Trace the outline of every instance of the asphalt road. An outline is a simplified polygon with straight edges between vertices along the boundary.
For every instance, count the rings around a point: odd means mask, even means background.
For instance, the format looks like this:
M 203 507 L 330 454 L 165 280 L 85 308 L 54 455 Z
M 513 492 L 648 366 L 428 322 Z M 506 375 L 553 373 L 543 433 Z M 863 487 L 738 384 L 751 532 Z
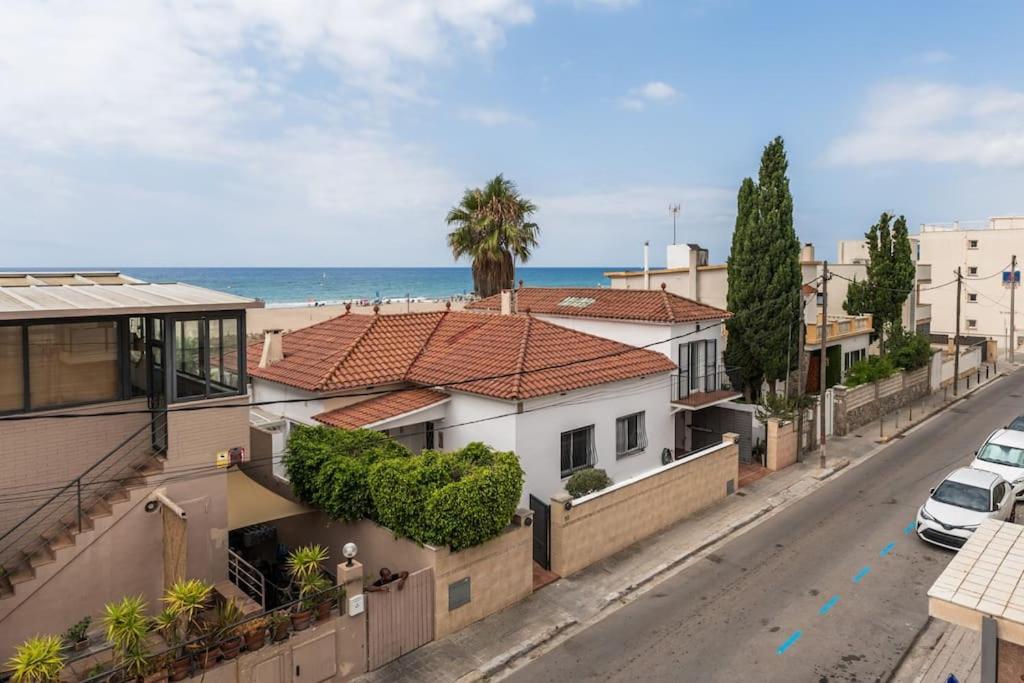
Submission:
M 926 591 L 954 554 L 923 543 L 914 533 L 904 533 L 928 492 L 951 468 L 965 464 L 990 431 L 1024 410 L 1024 372 L 1011 375 L 939 415 L 868 460 L 644 594 L 639 598 L 513 673 L 508 679 L 516 681 L 884 681 L 927 620 Z

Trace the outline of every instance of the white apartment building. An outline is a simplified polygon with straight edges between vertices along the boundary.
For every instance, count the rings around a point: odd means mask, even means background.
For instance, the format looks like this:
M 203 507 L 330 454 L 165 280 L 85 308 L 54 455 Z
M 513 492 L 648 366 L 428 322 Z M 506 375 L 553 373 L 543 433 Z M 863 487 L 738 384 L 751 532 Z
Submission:
M 934 282 L 930 288 L 921 290 L 920 299 L 931 311 L 931 331 L 952 334 L 956 328 L 956 285 L 938 286 L 955 279 L 956 268 L 960 268 L 964 278 L 960 304 L 960 327 L 961 334 L 986 337 L 996 340 L 1001 350 L 1007 349 L 1010 342 L 1010 265 L 1013 254 L 1018 257 L 1017 280 L 1021 269 L 1019 261 L 1024 255 L 1024 216 L 1007 216 L 974 223 L 924 224 L 915 238 L 920 260 L 931 264 Z M 1016 348 L 1024 342 L 1019 313 L 1024 307 L 1017 296 Z

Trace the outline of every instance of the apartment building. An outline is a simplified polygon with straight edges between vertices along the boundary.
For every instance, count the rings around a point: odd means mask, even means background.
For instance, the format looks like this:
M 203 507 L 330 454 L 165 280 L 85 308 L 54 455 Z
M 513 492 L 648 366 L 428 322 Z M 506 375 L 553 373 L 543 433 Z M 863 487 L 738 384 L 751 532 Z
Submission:
M 931 309 L 933 332 L 953 334 L 956 328 L 956 285 L 937 286 L 954 279 L 957 268 L 961 269 L 963 281 L 960 309 L 960 329 L 962 334 L 992 338 L 1003 351 L 1010 345 L 1011 256 L 1017 255 L 1018 263 L 1015 277 L 1018 288 L 1020 280 L 1020 259 L 1024 257 L 1024 216 L 1006 216 L 973 223 L 961 222 L 922 225 L 916 238 L 921 261 L 932 263 L 934 282 L 931 289 L 921 292 L 921 301 Z M 1017 312 L 1015 347 L 1019 349 L 1024 341 L 1024 334 L 1021 330 L 1020 311 L 1024 309 L 1017 290 L 1015 305 Z
M 117 272 L 0 272 L 0 459 L 4 464 L 0 491 L 0 659 L 17 643 L 37 633 L 60 633 L 85 615 L 99 614 L 105 602 L 139 594 L 155 605 L 165 585 L 182 576 L 218 581 L 226 578 L 228 500 L 225 473 L 216 467 L 217 453 L 248 448 L 247 367 L 244 353 L 245 309 L 261 306 L 261 302 L 188 285 L 146 283 Z

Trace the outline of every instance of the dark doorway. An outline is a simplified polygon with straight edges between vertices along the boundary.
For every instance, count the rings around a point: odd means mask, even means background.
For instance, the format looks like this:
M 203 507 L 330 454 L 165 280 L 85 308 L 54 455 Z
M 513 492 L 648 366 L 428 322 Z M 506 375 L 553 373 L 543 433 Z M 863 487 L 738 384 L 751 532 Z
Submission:
M 534 512 L 533 529 L 533 560 L 546 570 L 550 570 L 550 506 L 531 494 L 529 498 L 530 509 Z

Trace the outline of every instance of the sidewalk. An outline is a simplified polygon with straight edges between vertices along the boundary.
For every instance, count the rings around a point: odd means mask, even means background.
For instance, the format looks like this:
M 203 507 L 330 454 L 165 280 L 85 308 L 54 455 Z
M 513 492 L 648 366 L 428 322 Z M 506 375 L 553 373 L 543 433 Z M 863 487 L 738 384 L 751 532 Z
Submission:
M 981 683 L 980 656 L 981 647 L 980 635 L 972 630 L 932 619 L 921 633 L 901 665 L 894 673 L 891 679 L 892 683 L 946 683 L 950 674 L 954 674 L 961 683 Z
M 532 594 L 529 598 L 439 641 L 432 642 L 359 679 L 363 681 L 470 681 L 499 675 L 509 666 L 541 648 L 552 647 L 558 640 L 603 618 L 610 611 L 636 597 L 643 590 L 664 579 L 703 552 L 747 526 L 753 525 L 824 485 L 830 476 L 847 465 L 856 465 L 885 447 L 873 441 L 879 437 L 877 421 L 847 436 L 830 438 L 827 445 L 828 470 L 818 468 L 818 451 L 805 454 L 805 461 L 749 484 L 723 502 L 570 577 L 562 579 Z M 952 403 L 952 395 L 944 403 L 940 392 L 937 401 L 925 399 L 914 404 L 914 424 L 918 424 L 937 410 Z M 885 421 L 884 432 L 887 441 L 913 425 L 901 418 L 898 431 L 893 416 Z M 972 380 L 971 390 L 978 388 Z

